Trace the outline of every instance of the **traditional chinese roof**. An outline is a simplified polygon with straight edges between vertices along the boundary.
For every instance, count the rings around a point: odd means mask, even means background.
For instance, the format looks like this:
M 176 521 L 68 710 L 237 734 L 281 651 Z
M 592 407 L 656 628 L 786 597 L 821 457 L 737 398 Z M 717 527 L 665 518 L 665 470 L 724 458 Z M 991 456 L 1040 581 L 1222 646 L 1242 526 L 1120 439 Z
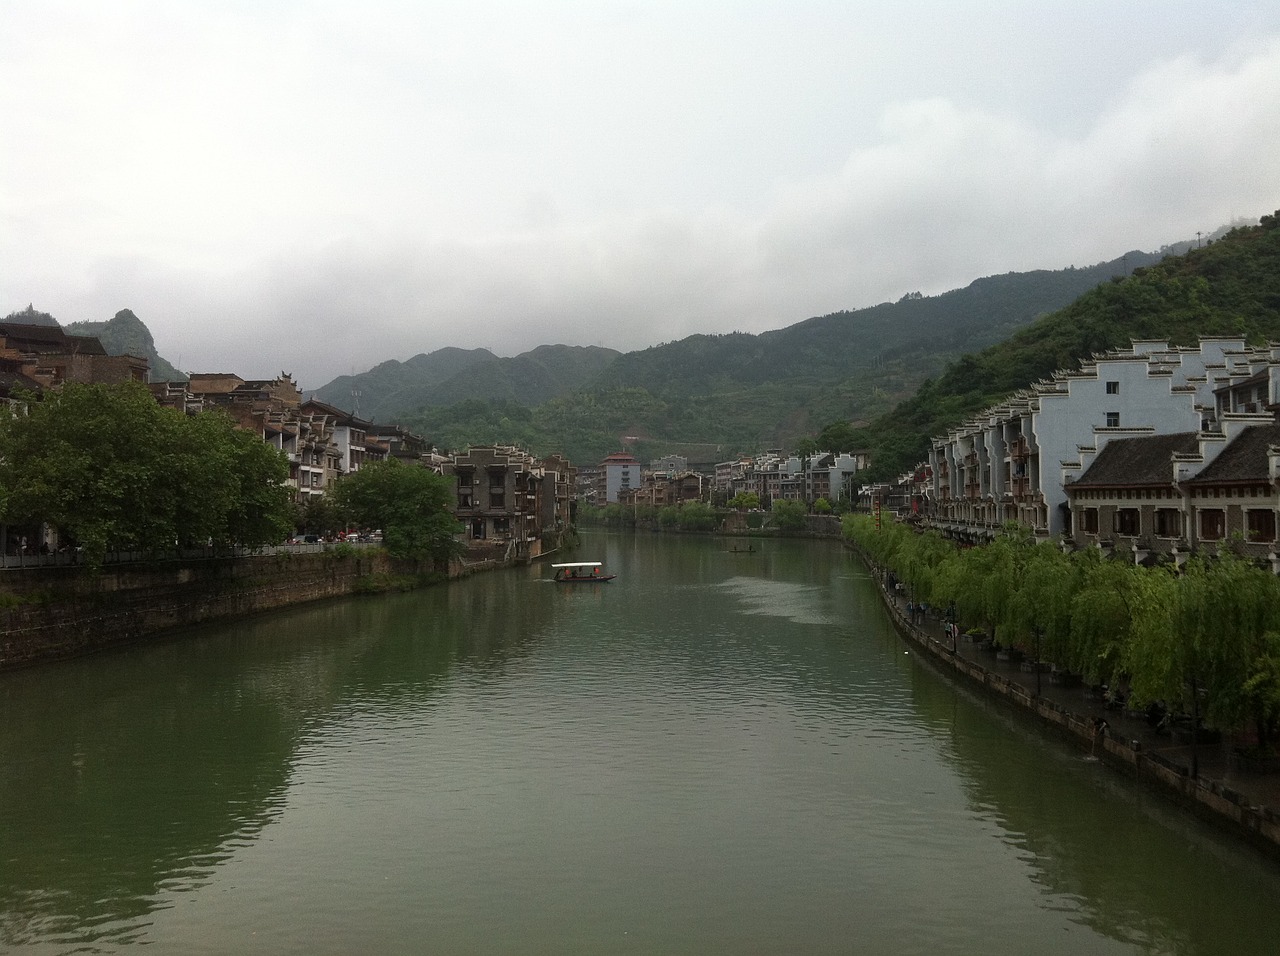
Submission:
M 1236 482 L 1270 482 L 1268 455 L 1269 446 L 1280 445 L 1280 423 L 1247 427 L 1225 447 L 1216 458 L 1188 483 L 1197 485 Z
M 1080 478 L 1069 485 L 1069 490 L 1088 486 L 1099 487 L 1169 485 L 1173 483 L 1172 455 L 1177 454 L 1196 454 L 1199 450 L 1199 435 L 1194 432 L 1179 433 L 1114 439 L 1108 442 Z

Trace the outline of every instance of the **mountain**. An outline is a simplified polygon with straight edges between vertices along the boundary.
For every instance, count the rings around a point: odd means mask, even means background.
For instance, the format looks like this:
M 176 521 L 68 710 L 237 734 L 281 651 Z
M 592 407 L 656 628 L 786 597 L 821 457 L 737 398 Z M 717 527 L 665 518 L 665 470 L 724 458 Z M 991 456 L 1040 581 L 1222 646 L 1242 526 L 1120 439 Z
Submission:
M 32 303 L 26 309 L 13 312 L 5 317 L 3 321 L 19 324 L 42 326 L 59 326 L 58 322 L 51 314 L 35 310 Z
M 1007 340 L 950 362 L 942 374 L 866 428 L 849 436 L 849 441 L 872 450 L 873 477 L 890 478 L 913 466 L 927 454 L 929 437 L 940 434 L 1016 391 L 1060 370 L 1073 368 L 1090 355 L 1129 344 L 1132 339 L 1164 339 L 1175 345 L 1193 345 L 1199 336 L 1239 335 L 1256 344 L 1280 340 L 1280 211 L 1262 218 L 1259 225 L 1232 229 L 1216 241 L 1098 286 L 1064 308 L 1016 332 Z
M 477 387 L 464 392 L 472 399 L 453 407 L 427 403 L 399 419 L 447 448 L 471 442 L 519 442 L 536 451 L 564 451 L 573 461 L 595 461 L 625 444 L 642 458 L 677 453 L 702 463 L 768 447 L 788 448 L 832 422 L 864 423 L 886 413 L 967 350 L 995 342 L 1117 275 L 1158 262 L 1167 250 L 1155 253 L 1134 252 L 1094 266 L 991 276 L 938 296 L 906 295 L 898 302 L 811 318 L 782 329 L 759 334 L 698 335 L 618 357 L 596 377 L 573 393 L 527 409 L 510 400 L 510 394 L 481 396 Z M 447 387 L 434 391 L 439 402 L 450 400 Z
M 500 358 L 486 349 L 466 350 L 447 348 L 419 355 L 405 362 L 387 361 L 364 373 L 339 377 L 315 392 L 318 399 L 348 410 L 354 410 L 358 393 L 359 415 L 377 421 L 399 420 L 424 407 L 446 405 L 476 399 L 532 406 L 569 393 L 594 378 L 618 357 L 618 351 L 592 346 L 545 345 L 511 358 Z
M 153 337 L 146 325 L 129 309 L 120 310 L 111 320 L 103 322 L 80 321 L 68 324 L 63 328 L 68 334 L 93 336 L 98 338 L 108 353 L 112 355 L 133 355 L 147 358 L 150 364 L 150 381 L 185 381 L 187 376 L 161 357 L 156 350 Z

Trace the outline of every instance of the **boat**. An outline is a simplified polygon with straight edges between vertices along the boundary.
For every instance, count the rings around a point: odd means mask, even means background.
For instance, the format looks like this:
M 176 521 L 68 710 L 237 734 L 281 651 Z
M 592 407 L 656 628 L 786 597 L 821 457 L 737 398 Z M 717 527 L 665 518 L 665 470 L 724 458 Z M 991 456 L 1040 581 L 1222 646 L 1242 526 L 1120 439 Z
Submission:
M 613 580 L 617 574 L 608 574 L 603 571 L 602 562 L 598 561 L 587 561 L 552 564 L 556 571 L 553 579 L 557 583 L 573 584 L 578 583 L 598 583 Z

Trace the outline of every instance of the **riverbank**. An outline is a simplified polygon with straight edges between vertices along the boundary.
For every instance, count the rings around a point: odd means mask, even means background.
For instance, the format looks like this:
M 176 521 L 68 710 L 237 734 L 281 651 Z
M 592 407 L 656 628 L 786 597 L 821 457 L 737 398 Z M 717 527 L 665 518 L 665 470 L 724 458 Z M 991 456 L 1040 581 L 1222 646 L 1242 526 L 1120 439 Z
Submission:
M 912 622 L 905 599 L 881 585 L 877 588 L 899 634 L 924 653 L 932 664 L 1038 721 L 1041 725 L 1139 783 L 1166 795 L 1208 822 L 1233 833 L 1274 859 L 1280 860 L 1280 774 L 1253 773 L 1234 767 L 1226 744 L 1199 744 L 1194 754 L 1190 745 L 1157 733 L 1142 716 L 1107 707 L 1088 687 L 1066 687 L 1054 684 L 1050 673 L 1037 674 L 1032 664 L 1002 661 L 961 637 L 954 640 L 946 634 L 944 622 L 933 618 Z
M 95 576 L 78 567 L 46 567 L 5 570 L 0 576 L 0 670 L 89 653 L 115 645 L 160 637 L 196 624 L 232 619 L 299 604 L 426 583 L 446 577 L 430 566 L 392 560 L 382 548 L 352 548 L 303 554 L 287 552 L 230 558 L 111 565 Z M 448 576 L 455 577 L 474 570 L 455 561 Z

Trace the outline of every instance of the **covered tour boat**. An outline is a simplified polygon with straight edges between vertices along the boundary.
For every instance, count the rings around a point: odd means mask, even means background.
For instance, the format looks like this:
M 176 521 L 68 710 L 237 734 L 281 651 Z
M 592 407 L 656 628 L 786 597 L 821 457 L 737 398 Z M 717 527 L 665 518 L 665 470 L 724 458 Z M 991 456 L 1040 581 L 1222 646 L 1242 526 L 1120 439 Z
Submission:
M 560 583 L 592 583 L 609 581 L 615 578 L 616 574 L 608 574 L 604 572 L 600 561 L 558 563 L 551 566 L 556 569 L 553 581 Z

